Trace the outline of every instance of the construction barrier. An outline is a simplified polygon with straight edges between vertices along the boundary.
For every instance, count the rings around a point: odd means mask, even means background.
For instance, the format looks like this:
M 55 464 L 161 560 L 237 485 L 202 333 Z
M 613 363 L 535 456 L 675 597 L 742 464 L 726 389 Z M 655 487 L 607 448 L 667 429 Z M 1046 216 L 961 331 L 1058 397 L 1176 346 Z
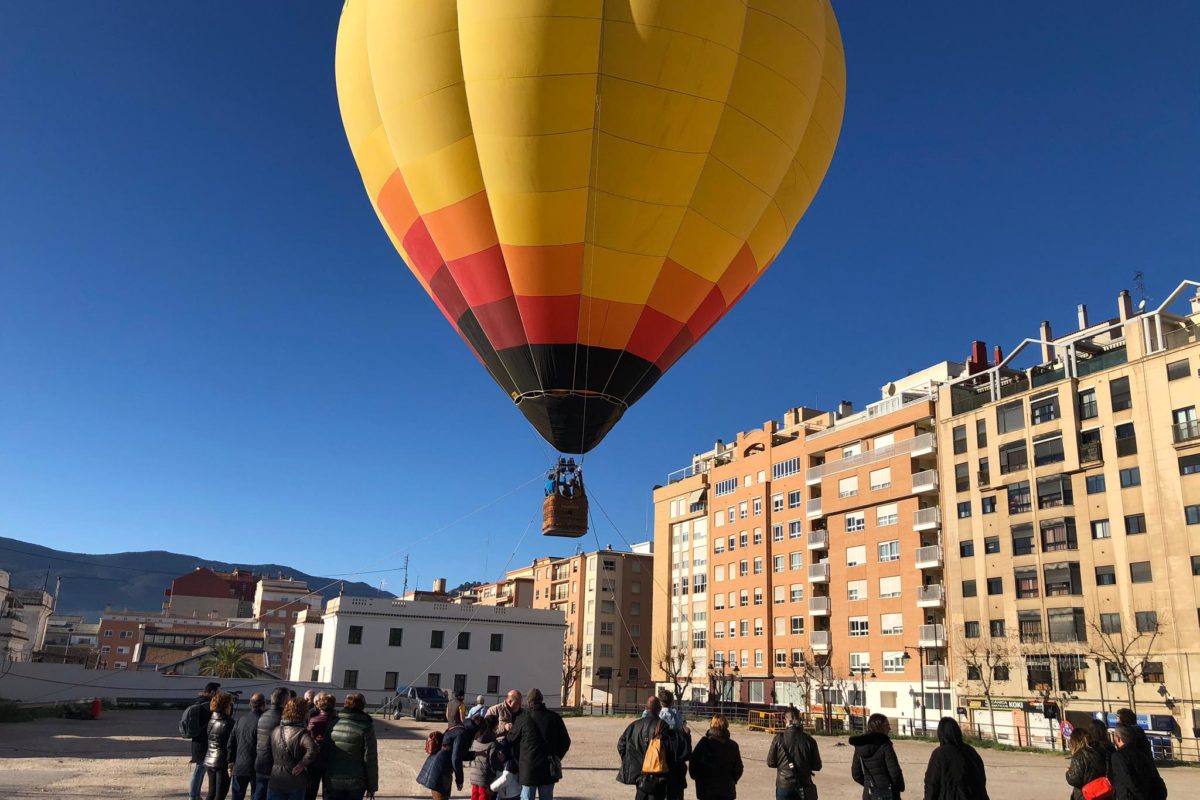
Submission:
M 748 729 L 752 731 L 764 731 L 770 733 L 775 733 L 783 730 L 787 727 L 786 716 L 784 712 L 750 710 L 748 717 Z

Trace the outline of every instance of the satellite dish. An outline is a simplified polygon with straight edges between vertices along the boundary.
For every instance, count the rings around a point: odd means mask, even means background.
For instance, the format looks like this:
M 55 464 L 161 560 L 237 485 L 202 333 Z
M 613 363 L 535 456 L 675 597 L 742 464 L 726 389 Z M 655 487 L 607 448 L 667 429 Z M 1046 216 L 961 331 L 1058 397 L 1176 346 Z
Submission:
M 1139 301 L 1137 308 L 1138 312 L 1143 311 L 1146 305 L 1146 299 L 1144 298 Z
M 884 388 L 884 390 L 889 397 L 894 396 L 896 391 L 896 386 L 894 382 L 889 382 Z

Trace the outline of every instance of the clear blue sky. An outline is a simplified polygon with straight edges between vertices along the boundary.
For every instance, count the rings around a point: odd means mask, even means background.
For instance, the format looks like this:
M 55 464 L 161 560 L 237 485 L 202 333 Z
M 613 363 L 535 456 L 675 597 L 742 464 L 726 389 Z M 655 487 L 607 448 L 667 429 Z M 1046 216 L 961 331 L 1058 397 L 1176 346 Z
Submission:
M 497 574 L 541 502 L 537 480 L 462 523 L 446 525 L 540 474 L 547 450 L 452 332 L 394 253 L 369 206 L 342 133 L 331 66 L 340 3 L 3 3 L 0 21 L 0 534 L 88 553 L 157 547 L 239 562 L 277 561 L 322 574 L 394 567 L 411 548 L 413 577 L 488 578 Z M 591 488 L 630 542 L 644 539 L 651 487 L 717 438 L 760 424 L 792 405 L 874 401 L 881 383 L 939 360 L 964 357 L 972 337 L 1011 346 L 1045 318 L 1069 327 L 1078 301 L 1107 316 L 1135 270 L 1144 270 L 1152 298 L 1200 272 L 1200 3 L 837 3 L 847 54 L 849 98 L 841 140 L 826 182 L 782 257 L 731 314 L 636 406 L 587 462 Z M 574 548 L 529 532 L 513 563 Z M 598 539 L 618 545 L 622 538 L 602 522 Z

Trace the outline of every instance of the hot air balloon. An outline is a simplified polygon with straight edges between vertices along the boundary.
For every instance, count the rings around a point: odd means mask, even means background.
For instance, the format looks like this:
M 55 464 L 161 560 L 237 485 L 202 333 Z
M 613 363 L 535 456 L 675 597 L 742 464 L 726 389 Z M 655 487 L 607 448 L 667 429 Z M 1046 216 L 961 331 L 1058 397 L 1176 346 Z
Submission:
M 371 202 L 398 252 L 447 319 L 536 430 L 560 453 L 585 453 L 597 445 L 628 409 L 733 306 L 777 256 L 818 189 L 832 157 L 844 113 L 844 58 L 838 27 L 829 0 L 347 0 L 341 17 L 336 50 L 337 91 L 346 134 Z

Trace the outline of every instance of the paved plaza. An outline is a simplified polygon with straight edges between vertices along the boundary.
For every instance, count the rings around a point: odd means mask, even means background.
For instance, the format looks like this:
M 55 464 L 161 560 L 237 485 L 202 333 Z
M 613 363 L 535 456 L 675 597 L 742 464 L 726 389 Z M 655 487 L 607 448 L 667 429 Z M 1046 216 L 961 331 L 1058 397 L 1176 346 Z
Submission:
M 107 713 L 100 722 L 88 722 L 51 719 L 22 724 L 0 725 L 0 798 L 65 798 L 84 797 L 167 798 L 186 797 L 187 745 L 175 734 L 178 712 L 123 711 Z M 566 775 L 555 796 L 559 800 L 633 797 L 633 790 L 615 783 L 617 737 L 629 720 L 598 718 L 567 719 L 574 743 L 564 765 Z M 1049 754 L 983 751 L 993 798 L 1012 797 L 1012 787 L 1019 786 L 1021 800 L 1061 800 L 1069 794 L 1062 777 L 1067 765 L 1065 757 Z M 423 741 L 431 725 L 406 720 L 377 723 L 381 752 L 381 798 L 428 798 L 413 781 L 423 759 Z M 851 750 L 842 739 L 821 737 L 819 741 L 825 766 L 818 779 L 822 800 L 861 798 L 861 790 L 849 778 Z M 746 763 L 746 773 L 738 788 L 740 798 L 772 797 L 774 774 L 763 764 L 770 736 L 734 729 Z M 932 747 L 925 743 L 901 741 L 896 745 L 910 788 L 905 796 L 920 797 L 924 768 Z M 1200 797 L 1200 769 L 1176 768 L 1163 771 L 1172 798 Z

